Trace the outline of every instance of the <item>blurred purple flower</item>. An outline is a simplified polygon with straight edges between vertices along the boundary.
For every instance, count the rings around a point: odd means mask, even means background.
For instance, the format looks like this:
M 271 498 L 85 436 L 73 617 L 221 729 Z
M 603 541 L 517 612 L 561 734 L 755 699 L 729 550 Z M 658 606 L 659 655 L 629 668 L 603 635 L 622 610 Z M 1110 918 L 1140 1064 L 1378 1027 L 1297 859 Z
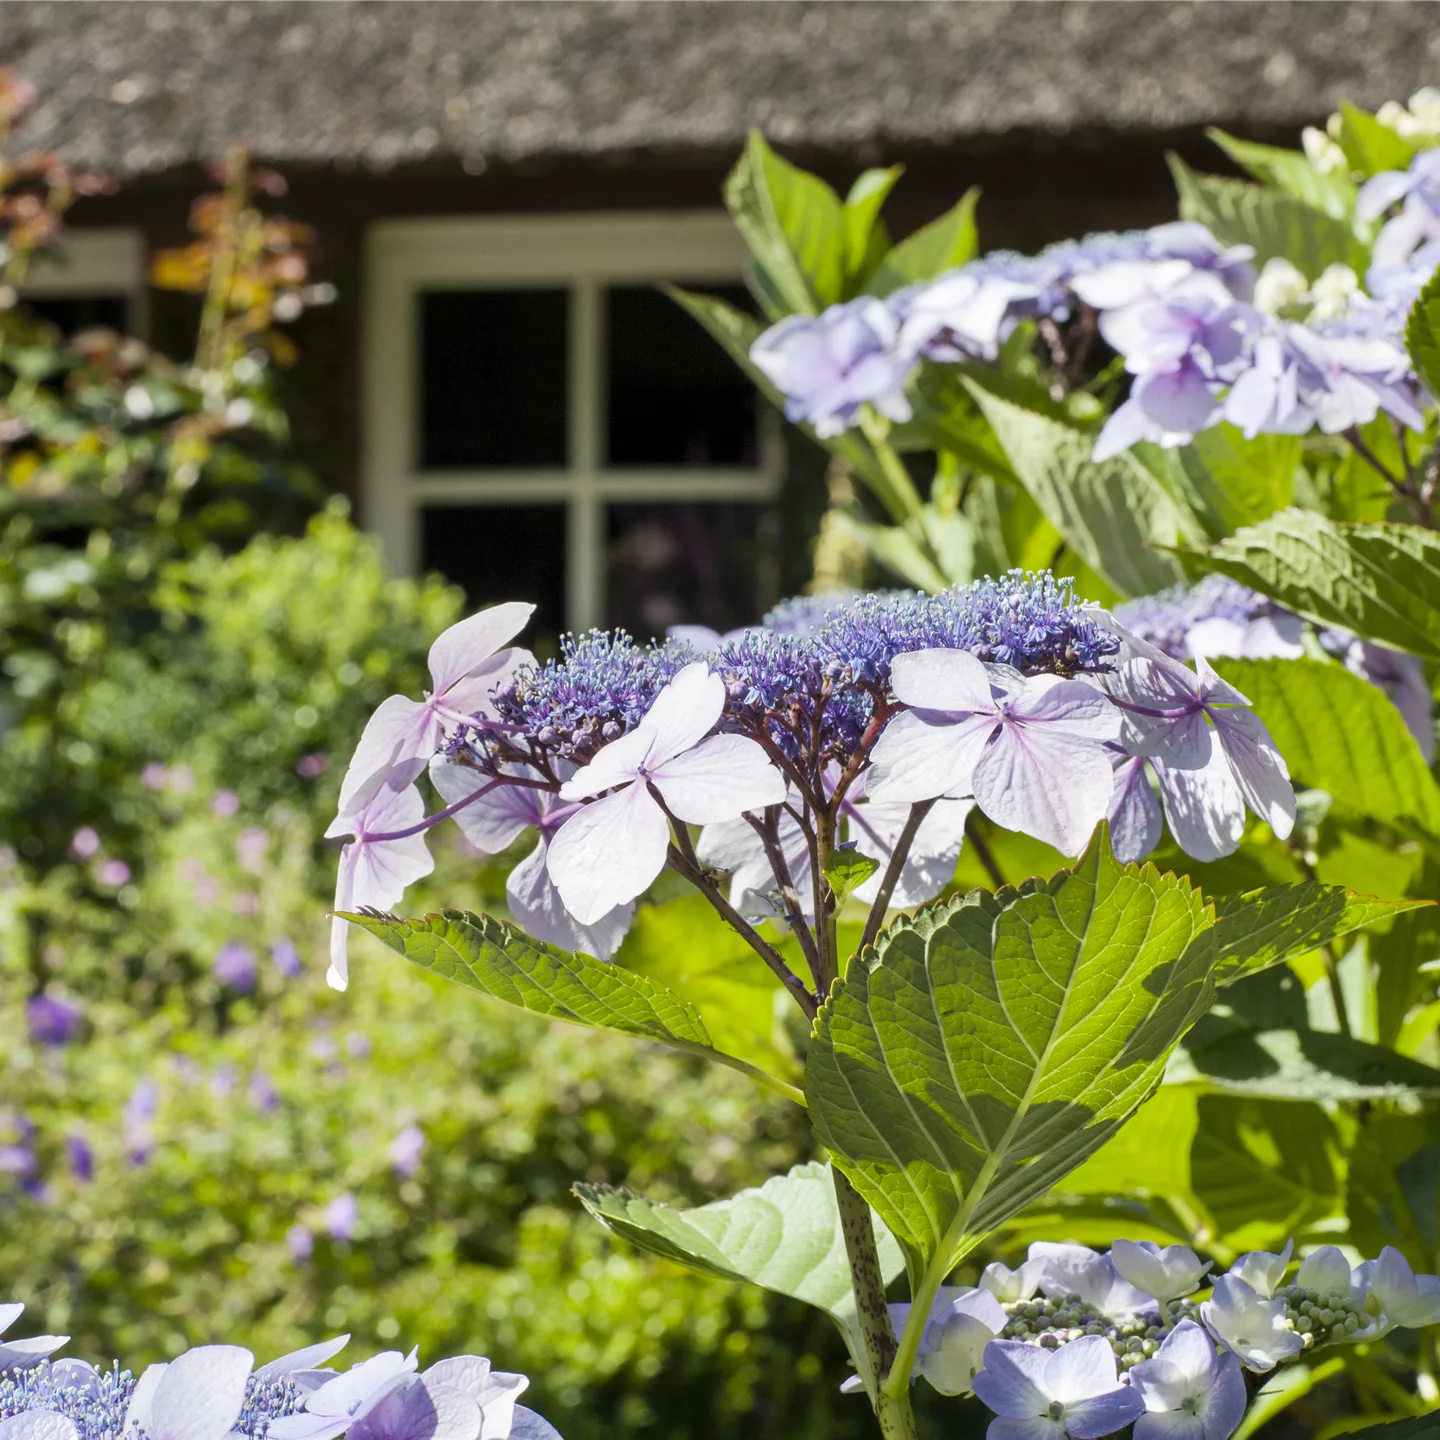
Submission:
M 313 1255 L 314 1239 L 311 1231 L 302 1224 L 296 1224 L 290 1228 L 286 1235 L 286 1244 L 292 1259 L 298 1262 L 306 1261 Z
M 346 1050 L 352 1058 L 361 1059 L 368 1058 L 373 1050 L 369 1037 L 364 1032 L 354 1031 L 349 1034 L 346 1039 Z
M 76 832 L 70 843 L 69 854 L 72 859 L 82 861 L 92 858 L 100 848 L 101 838 L 97 830 L 86 825 Z
M 1373 253 L 1375 264 L 1387 266 L 1402 263 L 1423 243 L 1440 237 L 1440 153 L 1432 149 L 1418 152 L 1407 171 L 1386 171 L 1373 176 L 1360 189 L 1356 210 L 1361 219 L 1374 220 L 1397 202 L 1403 202 L 1401 212 L 1385 224 L 1376 240 Z
M 260 897 L 255 892 L 243 891 L 236 894 L 233 903 L 233 911 L 236 916 L 242 918 L 249 918 L 258 913 L 260 906 Z
M 159 1097 L 159 1086 L 153 1079 L 147 1078 L 140 1081 L 132 1092 L 123 1113 L 123 1118 L 127 1124 L 139 1124 L 152 1120 L 158 1111 Z
M 212 973 L 219 983 L 241 994 L 250 994 L 254 989 L 258 979 L 258 962 L 252 949 L 237 941 L 227 941 L 217 952 L 212 965 Z
M 322 1034 L 314 1037 L 308 1046 L 311 1057 L 321 1060 L 333 1060 L 338 1054 L 338 1046 L 332 1036 Z
M 52 996 L 42 994 L 30 998 L 26 1004 L 27 1029 L 31 1042 L 51 1046 L 63 1046 L 70 1041 L 81 1018 L 81 1011 L 78 1007 Z
M 786 397 L 786 415 L 791 421 L 811 423 L 821 439 L 836 436 L 853 423 L 861 406 L 868 403 L 894 421 L 906 421 L 912 414 L 903 390 L 915 358 L 900 351 L 898 321 L 883 302 L 872 297 L 861 298 L 830 307 L 819 316 L 793 315 L 766 330 L 752 345 L 749 358 Z
M 231 818 L 238 814 L 240 807 L 240 801 L 238 795 L 231 789 L 220 789 L 215 792 L 211 800 L 211 809 L 214 814 L 223 818 Z
M 352 1239 L 358 1215 L 358 1202 L 353 1194 L 347 1192 L 338 1196 L 328 1204 L 324 1213 L 324 1225 L 331 1238 L 338 1241 L 347 1241 Z
M 412 1176 L 419 1170 L 426 1143 L 425 1135 L 419 1127 L 413 1124 L 402 1129 L 390 1144 L 389 1155 L 392 1167 L 397 1175 L 407 1178 Z
M 248 1088 L 249 1096 L 252 1106 L 265 1113 L 272 1113 L 280 1108 L 280 1098 L 268 1076 L 263 1071 L 254 1071 L 251 1076 Z
M 167 782 L 167 771 L 165 766 L 158 762 L 151 762 L 144 767 L 141 774 L 141 782 L 144 787 L 153 791 L 163 790 Z
M 252 826 L 242 831 L 236 840 L 236 855 L 240 867 L 249 873 L 259 874 L 263 868 L 270 841 L 269 832 L 264 827 Z
M 218 1066 L 209 1078 L 208 1087 L 213 1095 L 220 1099 L 226 1099 L 233 1093 L 235 1085 L 235 1067 L 227 1063 Z
M 276 968 L 284 979 L 296 979 L 303 971 L 303 963 L 295 944 L 288 937 L 281 937 L 273 941 L 271 947 L 271 958 Z
M 82 1183 L 88 1183 L 93 1180 L 94 1170 L 94 1157 L 92 1148 L 82 1135 L 73 1133 L 66 1137 L 65 1144 L 67 1158 L 73 1177 Z
M 39 1166 L 33 1151 L 27 1146 L 22 1144 L 0 1145 L 0 1174 L 10 1174 L 22 1180 L 34 1175 Z
M 116 859 L 110 859 L 101 863 L 94 872 L 99 883 L 112 888 L 119 888 L 129 883 L 132 876 L 131 868 L 123 861 Z
M 302 779 L 315 779 L 326 773 L 330 765 L 330 759 L 327 753 L 317 752 L 302 757 L 295 765 L 295 772 Z

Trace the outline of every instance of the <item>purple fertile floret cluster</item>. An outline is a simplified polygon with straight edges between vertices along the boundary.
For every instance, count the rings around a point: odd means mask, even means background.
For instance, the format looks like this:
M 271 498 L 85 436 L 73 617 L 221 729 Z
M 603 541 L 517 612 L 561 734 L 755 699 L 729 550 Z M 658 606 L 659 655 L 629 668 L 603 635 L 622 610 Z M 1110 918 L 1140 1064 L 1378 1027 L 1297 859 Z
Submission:
M 634 728 L 666 683 L 697 656 L 688 645 L 671 642 L 660 646 L 642 646 L 626 633 L 618 630 L 612 633 L 596 631 L 561 637 L 561 658 L 521 669 L 511 684 L 497 693 L 494 704 L 500 722 L 541 750 L 581 764 L 603 745 Z
M 788 756 L 814 749 L 816 758 L 846 760 L 859 743 L 897 654 L 938 647 L 969 651 L 983 661 L 1009 665 L 1025 674 L 1104 672 L 1119 642 L 1075 596 L 1070 580 L 1017 571 L 931 596 L 904 590 L 852 596 L 806 597 L 784 603 L 759 627 L 738 633 L 707 658 L 725 683 L 727 700 L 723 729 L 755 734 L 763 729 Z M 562 639 L 562 659 L 519 671 L 512 685 L 496 697 L 496 708 L 510 741 L 536 753 L 582 764 L 601 746 L 634 729 L 666 682 L 698 656 L 682 641 L 640 647 L 625 633 L 593 633 Z M 481 759 L 499 758 L 489 732 L 472 732 L 461 742 Z

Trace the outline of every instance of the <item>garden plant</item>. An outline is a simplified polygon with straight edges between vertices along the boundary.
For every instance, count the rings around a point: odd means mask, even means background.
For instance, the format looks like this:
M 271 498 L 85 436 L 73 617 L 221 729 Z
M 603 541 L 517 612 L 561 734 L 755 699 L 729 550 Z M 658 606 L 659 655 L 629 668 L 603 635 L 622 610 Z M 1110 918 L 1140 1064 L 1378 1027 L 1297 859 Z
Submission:
M 1176 171 L 1183 219 L 1151 230 L 975 259 L 974 197 L 895 246 L 879 213 L 899 170 L 863 174 L 845 200 L 753 138 L 727 189 L 769 328 L 702 296 L 676 294 L 877 502 L 843 518 L 910 590 L 807 596 L 726 637 L 689 631 L 645 645 L 619 633 L 569 637 L 543 666 L 514 644 L 532 610 L 519 600 L 472 615 L 435 641 L 423 698 L 391 697 L 365 726 L 329 834 L 342 839 L 330 983 L 345 986 L 352 925 L 437 973 L 511 1005 L 703 1054 L 802 1106 L 828 1158 L 690 1211 L 583 1182 L 575 1192 L 598 1220 L 642 1248 L 801 1298 L 834 1316 L 882 1435 L 916 1436 L 912 1386 L 977 1397 L 993 1412 L 990 1440 L 1120 1434 L 1225 1439 L 1342 1372 L 1367 1412 L 1421 1416 L 1435 1404 L 1436 1230 L 1434 881 L 1440 825 L 1427 661 L 1440 657 L 1440 545 L 1433 528 L 1440 317 L 1437 95 L 1373 116 L 1347 107 L 1299 153 L 1215 138 L 1259 184 Z M 692 964 L 704 923 L 695 908 L 644 972 L 613 960 L 645 897 L 667 875 L 687 884 L 799 1017 L 803 1065 L 782 1064 L 768 1007 L 748 1030 Z M 486 855 L 521 849 L 506 885 L 510 921 L 451 910 L 407 921 L 388 913 L 432 866 L 425 832 L 449 819 Z M 1347 1166 L 1343 1225 L 1310 1190 L 1338 1163 Z M 1035 1236 L 1021 1265 L 976 1264 L 1004 1236 Z M 968 844 L 990 884 L 957 890 L 951 880 Z M 1038 870 L 1011 838 L 1047 847 L 1067 863 Z
M 435 632 L 427 681 L 378 705 L 334 791 L 340 857 L 329 978 L 343 989 L 357 931 L 494 1001 L 702 1059 L 754 1086 L 756 1112 L 803 1115 L 825 1155 L 715 1202 L 683 1207 L 584 1179 L 574 1193 L 621 1240 L 710 1276 L 746 1281 L 825 1312 L 844 1336 L 854 1375 L 815 1377 L 868 1405 L 883 1436 L 989 1432 L 992 1440 L 1245 1436 L 1286 1408 L 1333 1433 L 1398 1419 L 1397 1440 L 1422 1433 L 1440 1402 L 1436 1348 L 1440 1143 L 1436 1138 L 1440 829 L 1430 677 L 1440 651 L 1435 394 L 1440 392 L 1439 96 L 1369 115 L 1348 108 L 1295 152 L 1216 137 L 1253 182 L 1176 171 L 1183 220 L 1155 230 L 976 260 L 975 197 L 893 246 L 880 212 L 899 171 L 867 172 L 844 200 L 753 138 L 727 187 L 768 327 L 703 296 L 677 294 L 858 488 L 828 520 L 904 588 L 802 596 L 734 635 L 575 636 L 542 665 L 518 646 L 531 610 L 520 597 Z M 397 1353 L 330 1376 L 328 1345 L 252 1372 L 249 1351 L 202 1346 L 160 1373 L 91 1372 L 43 1340 L 0 1347 L 0 1437 L 311 1435 L 427 1440 L 552 1433 L 512 1409 L 516 1386 L 469 1356 L 421 1372 Z M 468 850 L 440 849 L 441 878 L 460 886 L 465 862 L 503 880 L 502 917 L 451 909 L 409 920 L 392 914 L 437 865 L 428 832 L 452 818 Z M 147 614 L 181 605 L 182 587 L 145 593 Z M 370 946 L 353 991 L 385 985 Z M 127 1119 L 141 1148 L 152 1116 L 143 1095 Z

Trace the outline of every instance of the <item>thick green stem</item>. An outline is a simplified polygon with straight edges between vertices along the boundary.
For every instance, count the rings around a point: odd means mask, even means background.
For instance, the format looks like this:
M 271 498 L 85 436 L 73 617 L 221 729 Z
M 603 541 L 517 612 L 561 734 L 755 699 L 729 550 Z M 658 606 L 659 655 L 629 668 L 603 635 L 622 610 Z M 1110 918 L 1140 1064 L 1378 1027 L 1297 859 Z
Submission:
M 879 474 L 856 472 L 867 483 L 898 525 L 920 515 L 923 508 L 921 497 L 898 454 L 889 443 L 890 422 L 866 404 L 860 411 L 861 429 L 878 462 Z
M 842 1173 L 832 1166 L 833 1180 L 866 1357 L 871 1374 L 876 1414 L 884 1440 L 919 1440 L 907 1385 L 898 1395 L 887 1393 L 884 1384 L 894 1360 L 896 1346 L 886 1301 L 884 1279 L 879 1260 L 870 1208 Z

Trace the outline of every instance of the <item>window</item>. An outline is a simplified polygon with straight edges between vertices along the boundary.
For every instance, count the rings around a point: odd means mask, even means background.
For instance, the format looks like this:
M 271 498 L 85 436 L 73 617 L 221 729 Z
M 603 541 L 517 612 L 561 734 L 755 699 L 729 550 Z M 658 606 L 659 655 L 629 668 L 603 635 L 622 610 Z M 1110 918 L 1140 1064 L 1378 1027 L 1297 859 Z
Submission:
M 67 229 L 55 254 L 36 255 L 22 290 L 30 306 L 69 334 L 97 325 L 128 333 L 144 333 L 145 261 L 143 235 L 137 230 L 116 228 Z
M 745 251 L 727 216 L 715 214 L 388 221 L 371 228 L 367 260 L 364 516 L 403 573 L 436 568 L 464 587 L 474 605 L 510 597 L 536 600 L 539 635 L 618 623 L 646 639 L 681 621 L 727 628 L 755 618 L 767 595 L 774 543 L 768 508 L 778 490 L 783 454 L 779 423 L 728 356 L 656 283 L 667 279 L 750 305 L 739 279 Z

